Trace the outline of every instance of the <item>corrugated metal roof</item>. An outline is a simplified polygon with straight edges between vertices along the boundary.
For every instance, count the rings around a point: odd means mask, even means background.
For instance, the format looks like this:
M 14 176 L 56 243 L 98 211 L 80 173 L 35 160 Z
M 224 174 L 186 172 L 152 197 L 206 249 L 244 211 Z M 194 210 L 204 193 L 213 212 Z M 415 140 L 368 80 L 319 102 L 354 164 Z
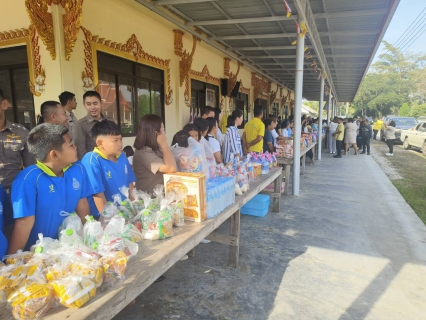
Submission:
M 175 0 L 164 6 L 173 14 L 185 19 L 187 24 L 207 31 L 208 35 L 236 53 L 240 59 L 248 60 L 256 68 L 276 81 L 293 89 L 294 85 L 295 49 L 273 47 L 289 46 L 296 38 L 295 20 L 285 18 L 286 12 L 283 0 L 222 0 L 198 2 L 187 0 Z M 313 58 L 324 59 L 328 65 L 323 68 L 329 70 L 328 81 L 339 101 L 352 101 L 383 36 L 400 0 L 288 0 L 293 16 L 297 15 L 296 8 L 309 7 L 304 14 L 309 18 L 306 12 L 312 12 L 314 19 L 309 23 L 314 23 L 318 34 L 310 34 L 306 41 Z M 312 61 L 305 61 L 303 96 L 311 100 L 318 100 L 320 87 L 318 76 L 310 65 Z M 135 0 L 143 4 L 155 4 L 157 1 Z M 320 52 L 312 52 L 314 43 Z M 279 17 L 279 21 L 270 21 L 274 17 Z M 233 36 L 232 40 L 220 38 Z M 239 21 L 234 19 L 257 19 Z M 248 36 L 254 38 L 244 39 Z

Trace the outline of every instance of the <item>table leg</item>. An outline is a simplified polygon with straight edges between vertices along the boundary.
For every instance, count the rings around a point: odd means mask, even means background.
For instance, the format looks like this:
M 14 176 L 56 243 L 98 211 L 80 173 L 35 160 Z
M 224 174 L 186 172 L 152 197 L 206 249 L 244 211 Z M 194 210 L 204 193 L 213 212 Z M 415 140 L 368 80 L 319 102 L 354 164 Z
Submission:
M 292 165 L 289 164 L 285 165 L 285 187 L 284 194 L 287 195 L 289 194 L 288 189 L 289 191 L 290 181 L 290 174 L 291 166 Z
M 300 174 L 303 175 L 304 175 L 305 168 L 306 158 L 306 152 L 302 157 L 302 161 L 301 170 Z
M 195 248 L 192 249 L 187 253 L 188 257 L 194 257 L 195 255 Z
M 273 212 L 277 213 L 278 211 L 279 213 L 281 196 L 282 177 L 282 170 L 280 176 L 275 179 L 274 184 L 273 204 Z
M 238 267 L 239 263 L 239 246 L 240 224 L 240 209 L 237 210 L 230 218 L 230 236 L 238 238 L 237 239 L 237 245 L 230 245 L 229 248 L 229 266 L 236 268 Z

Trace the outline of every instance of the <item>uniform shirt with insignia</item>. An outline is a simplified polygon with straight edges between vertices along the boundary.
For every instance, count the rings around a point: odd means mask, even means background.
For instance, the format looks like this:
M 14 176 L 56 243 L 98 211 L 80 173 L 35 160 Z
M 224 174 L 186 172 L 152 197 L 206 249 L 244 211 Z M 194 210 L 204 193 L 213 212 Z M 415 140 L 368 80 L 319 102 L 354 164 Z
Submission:
M 69 133 L 71 137 L 72 139 L 73 137 L 73 133 L 74 127 L 77 122 L 78 121 L 73 112 L 68 112 L 70 111 L 65 110 L 68 119 L 67 126 L 68 130 L 69 128 Z
M 11 204 L 10 199 L 3 187 L 0 184 L 0 260 L 7 253 L 8 247 L 8 242 L 6 238 L 3 233 L 5 222 L 4 224 L 4 219 L 6 215 L 11 216 L 12 214 L 12 208 Z
M 114 201 L 113 196 L 118 193 L 123 198 L 119 189 L 124 186 L 128 188 L 131 183 L 136 182 L 136 178 L 129 162 L 124 153 L 121 153 L 117 158 L 117 163 L 107 159 L 96 147 L 93 152 L 88 153 L 83 157 L 82 164 L 85 166 L 94 194 L 101 193 L 103 192 L 107 201 Z M 91 212 L 94 212 L 93 208 L 91 208 Z
M 38 233 L 42 233 L 45 237 L 58 238 L 58 229 L 62 222 L 68 215 L 76 210 L 79 200 L 94 194 L 82 163 L 75 163 L 64 170 L 63 177 L 58 177 L 46 166 L 41 163 L 38 163 L 23 170 L 16 178 L 12 186 L 12 199 L 14 218 L 17 219 L 31 216 L 35 216 L 35 222 L 24 250 L 29 250 L 30 246 L 36 243 L 38 237 Z
M 92 151 L 96 147 L 96 143 L 94 139 L 91 134 L 91 129 L 95 123 L 105 120 L 114 121 L 112 118 L 106 117 L 101 113 L 101 120 L 95 120 L 89 113 L 83 118 L 77 121 L 73 129 L 73 140 L 74 144 L 77 148 L 77 155 L 79 160 L 81 160 L 85 154 Z
M 4 130 L 0 132 L 0 184 L 6 189 L 10 188 L 14 179 L 21 170 L 22 166 L 27 167 L 36 163 L 35 159 L 29 154 L 27 143 L 27 139 L 29 132 L 24 126 L 10 122 L 6 120 L 6 126 Z

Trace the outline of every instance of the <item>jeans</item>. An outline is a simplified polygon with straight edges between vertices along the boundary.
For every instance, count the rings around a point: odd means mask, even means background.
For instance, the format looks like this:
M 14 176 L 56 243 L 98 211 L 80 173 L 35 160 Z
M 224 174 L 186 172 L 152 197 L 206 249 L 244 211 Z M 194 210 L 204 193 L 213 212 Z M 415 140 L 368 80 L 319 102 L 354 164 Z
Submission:
M 343 141 L 341 140 L 336 140 L 336 144 L 337 152 L 336 156 L 341 156 L 342 147 L 343 145 Z
M 363 137 L 363 151 L 361 152 L 365 153 L 366 145 L 367 147 L 367 153 L 370 154 L 370 139 L 372 138 L 368 137 Z
M 331 131 L 329 131 L 328 141 L 329 147 L 329 152 L 337 153 L 336 152 L 336 140 L 335 140 L 333 135 L 331 134 L 335 133 L 335 130 Z
M 377 135 L 378 131 L 379 130 L 374 130 L 373 128 L 373 140 L 376 140 Z
M 389 153 L 393 154 L 393 148 L 394 140 L 392 139 L 387 139 L 386 142 L 389 148 Z

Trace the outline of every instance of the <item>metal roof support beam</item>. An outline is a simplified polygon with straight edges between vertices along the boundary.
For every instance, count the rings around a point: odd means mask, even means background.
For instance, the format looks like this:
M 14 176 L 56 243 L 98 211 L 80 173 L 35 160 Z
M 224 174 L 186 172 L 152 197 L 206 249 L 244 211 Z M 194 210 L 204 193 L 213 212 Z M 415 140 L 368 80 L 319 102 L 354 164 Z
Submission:
M 315 19 L 322 18 L 333 18 L 352 17 L 356 17 L 374 15 L 386 14 L 388 9 L 384 8 L 378 8 L 380 9 L 366 10 L 357 10 L 347 11 L 335 12 L 321 13 L 313 14 L 313 15 Z
M 295 50 L 297 46 L 268 46 L 264 47 L 230 47 L 230 49 L 237 51 L 252 51 L 273 50 Z M 369 48 L 371 47 L 371 45 L 367 45 L 363 44 L 365 45 L 323 45 L 324 50 L 325 49 L 348 49 L 348 50 L 352 49 Z M 311 45 L 307 45 L 308 47 L 312 47 Z
M 298 16 L 301 21 L 305 21 L 310 37 L 310 41 L 314 48 L 319 63 L 323 70 L 325 71 L 326 75 L 331 77 L 331 75 L 321 42 L 320 36 L 319 36 L 314 17 L 311 9 L 308 0 L 294 0 L 293 3 L 296 8 Z M 328 81 L 332 92 L 336 92 L 332 79 L 329 78 Z
M 278 83 L 283 86 L 288 86 L 276 79 L 268 75 L 263 72 L 258 68 L 252 64 L 241 58 L 232 52 L 212 40 L 212 38 L 201 35 L 194 30 L 190 27 L 184 25 L 181 21 L 162 10 L 150 2 L 146 0 L 135 0 L 139 3 L 154 12 L 158 14 L 162 17 L 171 22 L 183 30 L 184 30 L 192 35 L 194 35 L 221 52 L 225 54 L 246 66 L 247 66 L 256 72 L 270 80 Z
M 295 83 L 294 98 L 294 141 L 300 141 L 301 135 L 301 115 L 303 87 L 304 51 L 304 47 L 305 41 L 304 37 L 297 36 L 296 61 Z M 293 163 L 293 171 L 292 190 L 294 196 L 299 196 L 300 186 L 300 143 L 295 143 L 294 146 L 293 158 L 296 160 Z M 299 15 L 298 23 L 300 25 L 302 21 Z
M 322 124 L 323 112 L 323 108 L 324 88 L 324 79 L 321 75 L 320 88 L 320 92 L 319 107 L 318 118 L 319 116 L 318 123 L 318 148 L 317 146 L 318 154 L 318 160 L 321 160 L 322 142 L 322 131 L 323 126 Z
M 297 36 L 297 34 L 295 33 L 282 33 L 280 34 L 272 34 L 252 35 L 242 35 L 222 36 L 212 37 L 211 39 L 216 41 L 221 40 L 244 40 L 249 39 L 247 40 L 256 39 L 262 39 L 289 38 L 293 38 Z
M 156 2 L 152 2 L 157 6 L 175 5 L 178 4 L 189 4 L 201 2 L 207 2 L 220 1 L 218 0 L 157 0 Z

